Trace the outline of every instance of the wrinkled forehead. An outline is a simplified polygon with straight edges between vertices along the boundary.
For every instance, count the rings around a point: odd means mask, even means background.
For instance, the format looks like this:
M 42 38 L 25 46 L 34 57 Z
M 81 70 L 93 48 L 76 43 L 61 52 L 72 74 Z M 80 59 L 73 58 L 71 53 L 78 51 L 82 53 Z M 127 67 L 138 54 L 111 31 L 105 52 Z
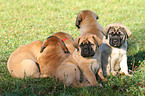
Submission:
M 110 27 L 108 31 L 112 31 L 116 32 L 120 31 L 118 32 L 123 32 L 123 34 L 125 30 L 123 30 L 125 29 L 119 26 L 112 26 L 114 27 Z
M 85 44 L 91 42 L 89 43 L 94 43 L 95 42 L 93 38 L 91 37 L 93 36 L 88 36 L 90 35 L 86 36 L 83 36 L 80 40 L 79 44 L 83 44 L 81 43 Z

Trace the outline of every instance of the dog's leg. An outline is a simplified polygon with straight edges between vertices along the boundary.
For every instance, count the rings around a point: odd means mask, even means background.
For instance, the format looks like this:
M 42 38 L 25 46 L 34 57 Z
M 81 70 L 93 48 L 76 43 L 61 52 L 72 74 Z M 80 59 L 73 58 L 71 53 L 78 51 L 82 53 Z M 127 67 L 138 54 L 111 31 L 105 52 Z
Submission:
M 30 76 L 34 78 L 39 78 L 40 76 L 39 68 L 38 67 L 36 63 L 37 62 L 32 61 L 34 60 L 28 59 L 26 59 L 22 61 L 21 64 L 21 68 L 22 68 L 20 73 L 23 74 L 21 76 L 25 77 L 26 76 Z M 20 76 L 20 78 L 21 78 L 21 77 Z
M 111 72 L 114 77 L 117 73 L 115 70 L 116 60 L 115 54 L 113 58 L 111 58 Z
M 89 81 L 92 86 L 97 86 L 98 81 L 97 83 L 96 78 L 95 76 L 89 67 L 86 67 L 82 68 L 80 67 L 86 79 Z
M 127 55 L 125 53 L 125 56 L 124 54 L 120 63 L 121 71 L 121 73 L 125 73 L 125 75 L 129 75 L 128 71 L 127 60 Z
M 102 66 L 101 66 L 103 71 L 103 75 L 106 77 L 108 75 L 110 75 L 110 54 L 106 52 L 102 52 L 101 55 L 101 60 Z
M 56 73 L 55 75 L 58 80 L 63 80 L 63 83 L 67 86 L 68 86 L 72 84 L 74 86 L 79 86 L 80 84 L 79 85 L 80 77 L 80 72 L 79 68 L 74 64 L 70 63 L 68 64 L 62 64 L 57 68 Z

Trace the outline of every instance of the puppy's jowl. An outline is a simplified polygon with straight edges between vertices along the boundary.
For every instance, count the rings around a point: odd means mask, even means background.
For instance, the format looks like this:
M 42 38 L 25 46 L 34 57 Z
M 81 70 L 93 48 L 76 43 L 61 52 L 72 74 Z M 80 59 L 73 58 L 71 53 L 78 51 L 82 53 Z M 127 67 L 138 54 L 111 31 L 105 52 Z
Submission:
M 113 23 L 115 24 L 109 24 L 106 28 L 105 27 L 103 31 L 106 37 L 106 38 L 100 48 L 101 50 L 101 54 L 102 54 L 101 56 L 103 68 L 103 72 L 105 76 L 110 75 L 112 73 L 113 75 L 117 75 L 115 74 L 119 73 L 119 68 L 120 70 L 121 68 L 120 73 L 126 73 L 124 74 L 129 75 L 128 71 L 127 60 L 127 54 L 126 56 L 127 50 L 127 41 L 128 37 L 132 34 L 131 33 L 127 27 L 123 25 L 118 23 Z

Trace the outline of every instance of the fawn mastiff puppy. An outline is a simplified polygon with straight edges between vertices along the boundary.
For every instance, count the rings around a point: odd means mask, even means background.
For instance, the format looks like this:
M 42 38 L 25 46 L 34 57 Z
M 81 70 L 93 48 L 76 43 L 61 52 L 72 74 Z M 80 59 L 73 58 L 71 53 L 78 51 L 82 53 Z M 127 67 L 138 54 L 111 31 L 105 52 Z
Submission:
M 38 59 L 38 63 L 40 67 L 40 71 L 43 76 L 46 77 L 54 77 L 56 72 L 56 69 L 68 56 L 67 52 L 68 54 L 69 52 L 66 46 L 62 40 L 55 36 L 51 36 L 45 40 L 42 45 L 41 49 L 40 53 L 41 51 L 41 54 Z
M 42 45 L 42 42 L 40 41 L 33 41 L 33 42 L 27 45 L 25 45 L 15 50 L 10 56 L 7 63 L 7 66 L 10 73 L 13 77 L 22 78 L 24 78 L 26 76 L 30 76 L 36 78 L 43 77 L 40 74 L 39 67 L 37 63 L 35 62 L 37 62 L 37 58 L 38 58 L 40 54 L 40 50 Z
M 84 10 L 80 12 L 79 13 L 76 19 L 76 25 L 78 28 L 79 30 L 80 28 L 80 35 L 85 35 L 83 34 L 90 33 L 96 35 L 98 36 L 96 37 L 98 37 L 102 40 L 103 40 L 103 36 L 104 37 L 102 33 L 103 29 L 102 27 L 97 21 L 99 17 L 98 16 L 95 12 L 88 10 Z
M 57 32 L 55 33 L 51 36 L 56 36 L 62 40 L 64 42 L 70 53 L 73 53 L 75 49 L 75 47 L 73 45 L 73 38 L 67 33 L 61 32 Z
M 99 38 L 95 35 L 90 34 L 86 34 L 79 37 L 74 41 L 74 45 L 77 49 L 57 68 L 56 74 L 56 78 L 60 80 L 63 80 L 64 84 L 69 85 L 71 84 L 75 86 L 80 85 L 80 79 L 81 73 L 83 74 L 85 79 L 87 79 L 92 86 L 96 86 L 97 84 L 96 78 L 95 75 L 98 71 L 100 67 L 101 61 L 101 53 L 99 49 L 99 45 L 100 46 L 102 42 L 100 38 Z
M 95 12 L 88 10 L 84 10 L 80 12 L 79 13 L 76 19 L 76 25 L 78 28 L 79 30 L 80 28 L 80 35 L 83 35 L 87 33 L 93 34 L 97 36 L 98 37 L 103 41 L 104 37 L 103 33 L 101 32 L 103 32 L 103 28 L 102 27 L 98 22 L 97 19 L 98 21 L 99 17 Z M 101 67 L 98 73 L 99 75 L 103 75 L 102 69 Z
M 114 74 L 115 76 L 121 67 L 121 73 L 126 73 L 124 74 L 129 75 L 128 71 L 127 60 L 127 54 L 126 56 L 127 50 L 127 41 L 128 37 L 132 34 L 131 33 L 127 27 L 123 25 L 118 23 L 113 23 L 115 24 L 109 24 L 106 28 L 105 27 L 103 31 L 106 37 L 106 38 L 100 48 L 101 50 L 101 55 L 102 53 L 101 60 L 102 58 L 101 62 L 102 60 L 103 70 L 104 76 L 110 75 L 112 72 L 113 76 Z

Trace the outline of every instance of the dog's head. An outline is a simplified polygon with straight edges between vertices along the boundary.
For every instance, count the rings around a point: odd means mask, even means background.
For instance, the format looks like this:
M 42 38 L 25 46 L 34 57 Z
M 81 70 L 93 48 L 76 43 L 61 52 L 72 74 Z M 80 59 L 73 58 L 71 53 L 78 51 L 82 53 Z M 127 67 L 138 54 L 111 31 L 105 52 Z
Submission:
M 131 33 L 127 27 L 123 25 L 118 23 L 113 23 L 115 24 L 109 24 L 105 29 L 104 27 L 103 32 L 106 37 L 106 39 L 109 39 L 109 44 L 114 47 L 118 47 L 118 48 L 122 46 L 124 43 L 126 39 L 127 41 L 127 39 L 131 34 Z
M 78 52 L 79 50 L 79 53 L 82 55 L 80 56 L 86 57 L 90 57 L 94 56 L 96 51 L 102 43 L 101 39 L 100 39 L 95 35 L 89 34 L 85 34 L 85 35 L 78 37 L 74 42 L 75 49 L 76 47 Z
M 99 18 L 97 14 L 95 12 L 88 10 L 84 10 L 80 12 L 79 13 L 76 19 L 76 25 L 78 28 L 79 29 L 81 24 L 83 23 L 87 24 L 85 23 L 89 23 L 95 21 Z
M 44 41 L 41 47 L 40 53 L 42 53 L 46 47 L 51 47 L 52 45 L 54 49 L 54 45 L 56 47 L 60 45 L 63 50 L 65 53 L 69 53 L 69 52 L 66 46 L 62 40 L 55 36 L 51 36 L 49 37 L 45 40 Z

